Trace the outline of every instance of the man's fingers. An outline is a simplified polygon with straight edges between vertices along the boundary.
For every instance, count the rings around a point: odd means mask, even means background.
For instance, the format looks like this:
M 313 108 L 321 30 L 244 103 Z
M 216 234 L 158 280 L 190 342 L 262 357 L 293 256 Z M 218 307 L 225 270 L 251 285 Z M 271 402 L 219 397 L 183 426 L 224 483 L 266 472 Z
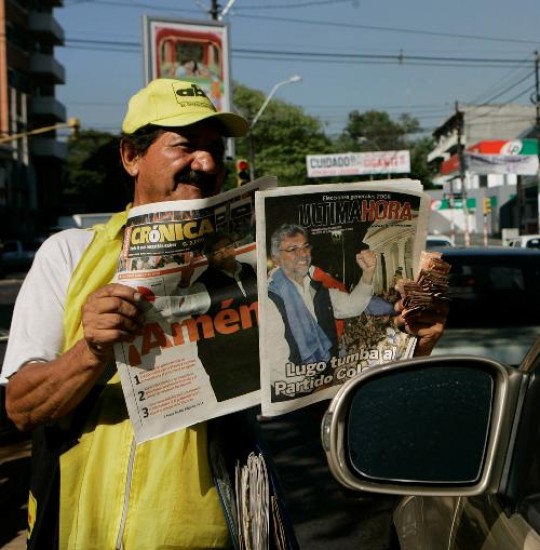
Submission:
M 122 300 L 126 300 L 133 303 L 138 303 L 141 299 L 141 295 L 137 290 L 129 286 L 117 283 L 111 283 L 90 294 L 89 299 L 90 300 L 108 298 L 117 298 Z
M 101 288 L 91 294 L 83 307 L 82 314 L 82 321 L 84 337 L 91 351 L 99 358 L 111 358 L 113 344 L 131 337 L 142 332 L 143 316 L 137 305 L 141 298 L 140 294 L 134 289 L 125 285 L 112 283 Z

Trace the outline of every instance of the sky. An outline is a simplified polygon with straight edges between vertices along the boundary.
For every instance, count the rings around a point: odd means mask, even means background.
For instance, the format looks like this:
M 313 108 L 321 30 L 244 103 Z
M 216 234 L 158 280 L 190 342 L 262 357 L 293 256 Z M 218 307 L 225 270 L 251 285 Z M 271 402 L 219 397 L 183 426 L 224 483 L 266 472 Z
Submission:
M 405 113 L 417 119 L 425 133 L 429 134 L 454 112 L 456 103 L 473 105 L 515 103 L 531 106 L 535 95 L 535 52 L 540 49 L 540 2 L 536 0 L 457 0 L 449 2 L 422 0 L 235 0 L 222 20 L 229 28 L 231 74 L 235 81 L 268 95 L 276 84 L 299 74 L 301 81 L 280 86 L 272 97 L 300 107 L 320 120 L 328 135 L 335 136 L 344 129 L 351 111 L 382 110 L 395 119 Z M 64 6 L 54 10 L 54 17 L 64 29 L 65 45 L 55 49 L 55 56 L 66 69 L 66 83 L 57 87 L 57 98 L 66 105 L 69 117 L 79 117 L 82 128 L 119 132 L 128 98 L 144 85 L 143 56 L 143 15 L 173 20 L 210 21 L 211 0 L 64 0 Z M 220 0 L 221 9 L 225 8 L 230 0 Z

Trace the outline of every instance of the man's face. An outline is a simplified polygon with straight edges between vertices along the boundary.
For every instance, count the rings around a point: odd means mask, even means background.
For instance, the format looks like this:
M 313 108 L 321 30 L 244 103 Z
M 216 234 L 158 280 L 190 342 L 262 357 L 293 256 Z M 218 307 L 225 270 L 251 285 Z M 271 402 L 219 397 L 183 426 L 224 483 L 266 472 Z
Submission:
M 203 198 L 215 195 L 220 191 L 224 176 L 223 157 L 223 141 L 217 126 L 207 122 L 203 122 L 188 127 L 166 130 L 156 138 L 143 156 L 130 156 L 122 150 L 125 169 L 135 180 L 134 206 L 155 202 Z
M 219 240 L 213 247 L 211 252 L 208 257 L 209 264 L 213 267 L 227 271 L 231 273 L 234 273 L 236 267 L 236 263 L 234 246 L 228 237 Z
M 311 246 L 302 234 L 297 234 L 290 237 L 283 237 L 278 256 L 273 258 L 275 263 L 280 267 L 288 278 L 300 284 L 308 272 L 311 264 Z

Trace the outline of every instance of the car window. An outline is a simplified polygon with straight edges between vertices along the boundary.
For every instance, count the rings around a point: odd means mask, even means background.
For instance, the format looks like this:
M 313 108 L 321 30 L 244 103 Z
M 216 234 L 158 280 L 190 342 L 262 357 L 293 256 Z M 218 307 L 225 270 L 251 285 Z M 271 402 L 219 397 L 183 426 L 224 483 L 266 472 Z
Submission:
M 537 310 L 540 304 L 540 257 L 536 258 L 487 257 L 453 257 L 449 260 L 452 266 L 449 276 L 449 294 L 451 301 L 448 322 L 448 327 L 475 327 L 520 326 L 539 325 Z
M 17 251 L 18 247 L 17 248 L 17 243 L 10 241 L 6 241 L 8 242 L 4 242 L 3 247 L 3 252 L 13 252 Z
M 41 246 L 42 242 L 41 240 L 31 240 L 27 241 L 23 241 L 23 248 L 28 251 L 32 251 L 35 252 Z
M 430 250 L 434 248 L 446 247 L 450 247 L 454 245 L 453 244 L 449 239 L 444 238 L 432 237 L 428 237 L 426 240 L 426 250 Z
M 540 422 L 539 418 L 540 396 L 540 380 L 538 373 L 540 366 L 538 359 L 532 369 L 532 376 L 528 379 L 527 390 L 521 410 L 509 472 L 509 476 L 506 484 L 505 497 L 508 507 L 515 509 L 534 530 L 540 534 Z
M 525 245 L 529 248 L 540 248 L 540 238 L 535 238 L 527 241 L 527 245 Z

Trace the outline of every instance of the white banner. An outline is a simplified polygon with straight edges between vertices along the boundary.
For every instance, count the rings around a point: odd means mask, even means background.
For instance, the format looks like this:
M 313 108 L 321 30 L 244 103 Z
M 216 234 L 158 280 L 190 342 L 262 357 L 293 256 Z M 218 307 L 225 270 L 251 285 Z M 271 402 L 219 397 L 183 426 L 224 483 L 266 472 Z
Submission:
M 383 151 L 360 153 L 353 152 L 336 154 L 320 155 L 307 155 L 306 160 L 308 177 L 324 177 L 350 175 L 383 174 L 387 174 L 396 173 L 405 174 L 410 172 L 410 154 L 408 150 L 402 150 L 398 151 Z
M 472 173 L 485 175 L 490 174 L 508 174 L 531 175 L 537 174 L 539 163 L 537 155 L 503 155 L 464 153 L 464 158 L 466 169 Z

